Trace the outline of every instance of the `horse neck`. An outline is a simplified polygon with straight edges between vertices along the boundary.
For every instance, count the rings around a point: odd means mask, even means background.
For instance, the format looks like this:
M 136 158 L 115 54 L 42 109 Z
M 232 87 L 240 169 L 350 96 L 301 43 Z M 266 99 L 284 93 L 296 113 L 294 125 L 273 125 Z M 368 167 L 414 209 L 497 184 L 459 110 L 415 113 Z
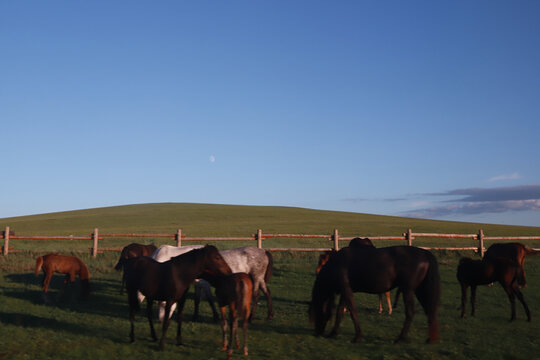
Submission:
M 199 260 L 201 256 L 204 257 L 204 253 L 195 251 L 191 251 L 181 255 L 178 257 L 172 259 L 171 264 L 177 270 L 181 277 L 187 278 L 193 280 L 203 272 L 204 267 L 203 263 Z

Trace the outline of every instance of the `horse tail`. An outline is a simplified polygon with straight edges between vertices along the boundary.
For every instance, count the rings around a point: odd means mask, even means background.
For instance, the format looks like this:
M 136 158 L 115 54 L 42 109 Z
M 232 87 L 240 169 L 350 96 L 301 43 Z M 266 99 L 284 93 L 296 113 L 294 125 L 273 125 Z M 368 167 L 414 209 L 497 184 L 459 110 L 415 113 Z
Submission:
M 272 275 L 273 271 L 273 258 L 272 254 L 268 251 L 265 251 L 266 255 L 268 259 L 268 263 L 265 274 L 264 279 L 265 283 L 267 283 L 270 279 Z
M 79 271 L 79 276 L 81 283 L 81 287 L 82 297 L 86 299 L 88 296 L 90 292 L 90 286 L 89 282 L 90 274 L 88 268 L 85 263 L 81 260 L 77 258 L 77 259 L 79 263 L 80 270 Z
M 438 339 L 438 332 L 437 309 L 440 303 L 440 297 L 441 293 L 440 286 L 440 277 L 437 260 L 433 254 L 428 251 L 428 261 L 429 263 L 427 272 L 419 287 L 415 291 L 416 295 L 424 310 L 428 318 L 428 323 L 429 337 L 428 342 L 432 343 Z
M 43 256 L 38 256 L 40 257 L 36 258 L 35 272 L 35 276 L 39 276 L 38 275 L 42 267 L 43 263 Z
M 90 278 L 90 274 L 88 268 L 82 260 L 78 259 L 79 265 L 80 265 L 79 276 L 81 280 L 87 280 Z

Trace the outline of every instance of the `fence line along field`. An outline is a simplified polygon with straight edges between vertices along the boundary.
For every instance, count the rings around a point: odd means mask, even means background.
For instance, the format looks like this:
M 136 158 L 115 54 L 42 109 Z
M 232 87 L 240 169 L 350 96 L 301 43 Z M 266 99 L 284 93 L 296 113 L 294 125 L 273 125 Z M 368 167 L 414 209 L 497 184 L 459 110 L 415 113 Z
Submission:
M 249 359 L 322 359 L 335 358 L 344 359 L 458 359 L 481 358 L 504 359 L 535 359 L 540 353 L 540 325 L 537 320 L 540 301 L 540 256 L 526 257 L 525 264 L 528 286 L 521 290 L 530 308 L 533 321 L 527 322 L 523 308 L 517 307 L 517 319 L 511 323 L 507 295 L 499 285 L 478 287 L 476 316 L 460 318 L 461 290 L 455 275 L 461 256 L 480 258 L 473 250 L 431 250 L 438 260 L 441 283 L 441 303 L 439 307 L 439 341 L 431 345 L 426 344 L 427 318 L 416 299 L 416 312 L 406 344 L 394 345 L 405 318 L 402 299 L 392 313 L 378 313 L 377 294 L 356 293 L 354 297 L 364 338 L 357 344 L 349 343 L 355 334 L 351 319 L 346 314 L 338 338 L 315 337 L 313 326 L 307 318 L 319 252 L 274 251 L 274 271 L 269 283 L 272 292 L 274 317 L 268 322 L 261 311 L 249 326 Z M 212 321 L 212 311 L 206 303 L 200 303 L 200 321 L 193 322 L 193 289 L 189 290 L 184 314 L 183 337 L 184 346 L 175 346 L 175 331 L 168 331 L 165 350 L 159 352 L 157 343 L 152 343 L 143 309 L 136 317 L 136 343 L 129 344 L 129 308 L 126 294 L 120 294 L 121 274 L 113 269 L 118 260 L 119 252 L 105 251 L 94 258 L 89 250 L 93 245 L 86 239 L 63 239 L 41 240 L 12 239 L 11 246 L 20 251 L 0 257 L 0 359 L 61 359 L 68 358 L 91 359 L 145 358 L 152 359 L 220 359 L 225 357 L 220 326 Z M 330 228 L 339 228 L 339 247 L 347 246 L 345 238 L 357 235 L 372 237 L 376 247 L 396 244 L 407 245 L 405 240 L 377 240 L 376 235 L 401 236 L 406 228 L 425 234 L 478 234 L 478 228 L 493 237 L 538 236 L 538 228 L 438 222 L 344 213 L 321 212 L 290 208 L 231 207 L 189 204 L 152 204 L 146 205 L 99 209 L 0 220 L 1 229 L 7 226 L 18 235 L 58 234 L 62 236 L 88 233 L 88 229 L 98 228 L 101 234 L 145 233 L 150 234 L 176 234 L 181 227 L 183 235 L 196 234 L 201 237 L 243 237 L 261 227 L 263 234 L 328 234 L 327 238 L 316 239 L 263 237 L 263 248 L 333 248 Z M 60 275 L 53 276 L 50 286 L 50 305 L 44 305 L 41 288 L 42 275 L 35 277 L 33 271 L 37 257 L 53 250 L 79 257 L 89 266 L 91 293 L 87 300 L 80 299 L 80 281 L 62 291 L 64 278 Z M 428 247 L 478 247 L 478 238 L 431 238 L 413 237 L 413 245 Z M 120 247 L 132 242 L 133 238 L 99 239 L 99 247 Z M 254 237 L 251 241 L 210 241 L 220 249 L 257 244 Z M 172 238 L 141 238 L 145 242 L 176 244 Z M 520 241 L 538 249 L 540 242 L 534 238 Z M 494 242 L 513 241 L 498 239 L 484 242 L 486 248 Z M 245 358 L 241 353 L 234 351 L 235 358 Z

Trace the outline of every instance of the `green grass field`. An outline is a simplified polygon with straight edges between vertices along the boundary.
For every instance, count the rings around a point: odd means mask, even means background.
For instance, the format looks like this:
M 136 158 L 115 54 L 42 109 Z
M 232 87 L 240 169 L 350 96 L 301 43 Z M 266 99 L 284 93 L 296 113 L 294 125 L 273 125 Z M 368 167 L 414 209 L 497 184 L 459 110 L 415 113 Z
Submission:
M 185 346 L 175 347 L 174 342 L 176 327 L 172 322 L 165 351 L 157 351 L 157 344 L 150 341 L 147 321 L 142 310 L 136 320 L 136 344 L 129 344 L 129 329 L 127 296 L 119 294 L 120 274 L 112 270 L 119 254 L 108 252 L 91 259 L 86 244 L 80 244 L 80 251 L 72 252 L 73 244 L 68 241 L 33 241 L 13 240 L 13 246 L 27 250 L 0 258 L 0 359 L 107 359 L 130 358 L 158 359 L 225 359 L 225 353 L 220 351 L 221 333 L 219 325 L 210 322 L 211 312 L 207 304 L 201 304 L 203 321 L 195 323 L 191 321 L 193 302 L 187 301 L 183 326 Z M 459 256 L 477 256 L 472 252 L 434 252 L 439 260 L 442 285 L 442 303 L 439 310 L 440 342 L 434 345 L 426 345 L 427 330 L 426 317 L 418 304 L 408 343 L 395 346 L 393 342 L 399 333 L 404 319 L 403 303 L 391 314 L 377 314 L 377 295 L 357 294 L 356 298 L 364 339 L 361 344 L 352 344 L 353 331 L 351 319 L 345 317 L 341 333 L 337 339 L 316 338 L 307 316 L 307 303 L 310 297 L 318 253 L 274 253 L 275 263 L 274 274 L 269 284 L 273 294 L 275 318 L 268 322 L 263 320 L 267 303 L 262 296 L 257 318 L 250 326 L 248 339 L 251 359 L 521 359 L 534 359 L 540 357 L 540 325 L 537 320 L 540 301 L 540 257 L 528 257 L 526 263 L 528 286 L 523 292 L 533 315 L 532 323 L 526 322 L 523 308 L 517 303 L 518 319 L 510 324 L 510 303 L 500 285 L 479 287 L 476 318 L 459 319 L 460 290 L 455 275 Z M 80 235 L 89 233 L 95 226 L 106 232 L 175 232 L 177 227 L 192 236 L 245 236 L 261 228 L 266 232 L 329 233 L 337 227 L 343 236 L 400 234 L 410 227 L 416 231 L 452 233 L 477 232 L 480 227 L 488 235 L 539 235 L 539 228 L 499 226 L 442 222 L 287 208 L 200 205 L 192 204 L 150 204 L 40 215 L 0 220 L 0 228 L 8 225 L 18 234 Z M 90 266 L 93 293 L 88 301 L 78 301 L 78 285 L 56 298 L 63 279 L 59 274 L 53 280 L 51 293 L 54 304 L 44 305 L 40 288 L 41 275 L 37 279 L 33 274 L 35 257 L 43 253 L 35 249 L 53 249 L 79 256 Z M 129 243 L 133 239 L 117 239 L 118 243 Z M 234 357 L 244 358 L 238 350 Z M 289 240 L 276 240 L 291 245 Z

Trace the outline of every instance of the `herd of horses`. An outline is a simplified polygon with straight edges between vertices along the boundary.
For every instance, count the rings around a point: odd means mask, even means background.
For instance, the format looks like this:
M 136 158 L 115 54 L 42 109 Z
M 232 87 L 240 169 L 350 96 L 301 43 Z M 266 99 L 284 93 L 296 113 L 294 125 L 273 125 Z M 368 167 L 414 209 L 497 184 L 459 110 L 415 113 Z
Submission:
M 170 318 L 177 306 L 177 344 L 182 345 L 182 323 L 184 306 L 190 285 L 195 284 L 195 319 L 198 314 L 200 295 L 205 294 L 217 322 L 218 317 L 210 289 L 214 287 L 220 313 L 224 349 L 230 359 L 234 342 L 239 349 L 238 320 L 242 320 L 243 334 L 243 352 L 247 356 L 247 327 L 254 315 L 261 291 L 267 296 L 267 320 L 273 317 L 271 294 L 267 284 L 272 274 L 273 258 L 269 252 L 256 247 L 247 247 L 219 251 L 216 247 L 196 245 L 183 247 L 144 245 L 133 243 L 123 249 L 115 269 L 123 271 L 121 293 L 125 285 L 128 295 L 131 343 L 135 341 L 134 320 L 142 302 L 146 298 L 146 311 L 152 339 L 158 341 L 153 322 L 153 301 L 158 302 L 162 331 L 158 346 L 163 350 Z M 360 342 L 362 335 L 353 294 L 357 292 L 379 294 L 379 312 L 382 312 L 382 294 L 386 295 L 389 315 L 392 311 L 389 291 L 397 287 L 394 308 L 401 294 L 405 308 L 405 322 L 395 343 L 406 341 L 414 314 L 414 297 L 418 300 L 427 316 L 428 328 L 428 343 L 434 343 L 439 337 L 437 313 L 441 294 L 438 261 L 430 251 L 412 246 L 395 246 L 376 248 L 369 239 L 356 238 L 339 251 L 328 251 L 320 256 L 308 310 L 310 321 L 314 324 L 315 335 L 322 336 L 329 321 L 334 317 L 334 324 L 328 336 L 337 336 L 344 313 L 348 311 L 353 322 L 355 331 L 353 342 Z M 499 282 L 508 296 L 511 304 L 511 320 L 516 319 L 515 298 L 521 301 L 529 322 L 532 316 L 519 287 L 526 286 L 524 257 L 537 252 L 520 243 L 503 243 L 490 246 L 481 260 L 461 258 L 457 270 L 457 278 L 461 287 L 461 317 L 465 317 L 467 290 L 471 287 L 471 316 L 475 314 L 476 286 Z M 66 274 L 65 284 L 74 283 L 77 274 L 81 279 L 82 297 L 87 298 L 90 292 L 88 268 L 78 257 L 50 254 L 36 258 L 35 275 L 42 269 L 45 274 L 43 288 L 45 300 L 51 278 L 54 272 Z M 336 294 L 340 298 L 335 309 Z M 229 310 L 228 322 L 226 312 L 227 306 Z

